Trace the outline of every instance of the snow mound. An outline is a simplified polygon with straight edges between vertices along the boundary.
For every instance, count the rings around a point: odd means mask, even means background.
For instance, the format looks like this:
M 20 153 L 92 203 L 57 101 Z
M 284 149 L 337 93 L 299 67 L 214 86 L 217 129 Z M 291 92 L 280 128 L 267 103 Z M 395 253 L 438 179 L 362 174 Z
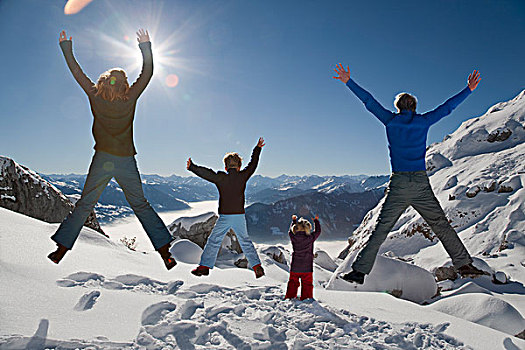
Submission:
M 314 263 L 320 267 L 324 269 L 332 272 L 336 270 L 338 266 L 330 256 L 328 253 L 322 250 L 317 250 L 315 253 Z
M 492 292 L 487 289 L 484 288 L 473 282 L 467 282 L 459 288 L 453 292 L 448 295 L 448 297 L 458 295 L 471 293 L 484 294 L 492 295 Z
M 203 250 L 196 244 L 187 239 L 183 239 L 175 242 L 170 249 L 170 251 L 177 262 L 183 262 L 189 264 L 197 264 L 200 262 L 200 258 Z
M 506 302 L 493 296 L 479 293 L 471 293 L 467 294 L 455 295 L 438 301 L 427 307 L 438 311 L 477 323 L 512 335 L 516 335 L 525 330 L 525 320 L 519 312 L 513 306 Z
M 326 288 L 329 289 L 355 291 L 387 292 L 395 296 L 403 299 L 420 303 L 429 299 L 436 295 L 437 291 L 437 285 L 433 276 L 429 271 L 414 265 L 401 261 L 382 256 L 377 256 L 374 266 L 369 275 L 365 276 L 365 283 L 361 285 L 347 282 L 340 278 L 340 275 L 350 272 L 352 270 L 351 266 L 357 254 L 355 253 L 337 268 L 330 279 Z

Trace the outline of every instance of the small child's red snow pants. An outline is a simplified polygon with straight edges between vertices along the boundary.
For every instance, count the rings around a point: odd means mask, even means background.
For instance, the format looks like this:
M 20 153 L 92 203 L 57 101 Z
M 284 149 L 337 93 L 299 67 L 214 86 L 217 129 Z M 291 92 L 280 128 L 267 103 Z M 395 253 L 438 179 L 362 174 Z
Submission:
M 298 287 L 302 284 L 301 291 L 301 295 L 300 300 L 308 299 L 309 298 L 313 298 L 313 272 L 290 272 L 290 276 L 285 297 L 285 299 L 297 297 Z

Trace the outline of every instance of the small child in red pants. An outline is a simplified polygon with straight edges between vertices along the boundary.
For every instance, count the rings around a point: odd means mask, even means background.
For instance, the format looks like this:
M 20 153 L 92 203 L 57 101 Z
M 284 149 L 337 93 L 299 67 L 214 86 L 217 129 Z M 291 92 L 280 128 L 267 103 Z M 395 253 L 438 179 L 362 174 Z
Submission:
M 309 221 L 303 218 L 297 219 L 297 215 L 292 215 L 292 222 L 289 233 L 293 248 L 292 260 L 290 270 L 290 276 L 285 297 L 287 299 L 296 298 L 299 286 L 302 284 L 300 300 L 313 298 L 313 264 L 314 256 L 313 249 L 314 241 L 318 238 L 321 233 L 321 228 L 317 214 L 314 219 L 315 230 L 312 234 L 311 230 L 311 225 Z

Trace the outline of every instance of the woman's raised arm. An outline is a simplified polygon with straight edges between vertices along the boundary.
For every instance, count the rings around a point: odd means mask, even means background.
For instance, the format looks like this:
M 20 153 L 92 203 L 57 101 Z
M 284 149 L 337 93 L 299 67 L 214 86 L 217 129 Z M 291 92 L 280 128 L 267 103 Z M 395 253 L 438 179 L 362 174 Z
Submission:
M 148 84 L 152 77 L 153 71 L 153 60 L 152 56 L 151 43 L 148 31 L 143 29 L 139 29 L 137 33 L 137 40 L 139 44 L 139 47 L 142 53 L 143 60 L 143 64 L 141 72 L 137 79 L 130 88 L 129 93 L 129 97 L 135 99 L 139 97 L 144 90 Z
M 65 30 L 60 32 L 59 39 L 59 44 L 61 48 L 65 58 L 68 66 L 75 79 L 85 92 L 89 96 L 93 94 L 95 89 L 94 84 L 84 73 L 75 58 L 73 54 L 72 45 L 72 37 L 70 36 L 68 41 Z

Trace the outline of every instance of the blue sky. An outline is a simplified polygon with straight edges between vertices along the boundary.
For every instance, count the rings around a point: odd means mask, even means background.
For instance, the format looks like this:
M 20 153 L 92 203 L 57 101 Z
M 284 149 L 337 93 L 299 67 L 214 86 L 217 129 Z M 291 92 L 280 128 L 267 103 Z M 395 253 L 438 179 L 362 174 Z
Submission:
M 137 77 L 140 53 L 135 40 L 135 30 L 141 27 L 149 29 L 154 49 L 155 70 L 153 80 L 139 100 L 135 122 L 135 141 L 141 173 L 189 175 L 184 166 L 189 155 L 196 163 L 220 169 L 223 154 L 236 150 L 247 159 L 259 136 L 264 136 L 267 142 L 258 170 L 259 174 L 271 176 L 282 174 L 384 174 L 390 171 L 384 128 L 340 82 L 332 79 L 334 65 L 339 62 L 350 66 L 352 77 L 375 96 L 384 106 L 391 109 L 394 96 L 403 90 L 415 94 L 419 100 L 418 111 L 423 112 L 433 108 L 464 87 L 469 73 L 474 69 L 481 70 L 482 80 L 477 90 L 449 116 L 430 129 L 429 143 L 439 141 L 466 119 L 483 114 L 492 104 L 513 98 L 525 87 L 525 44 L 525 2 L 521 1 L 216 1 L 173 1 L 95 0 L 77 15 L 66 16 L 62 11 L 66 1 L 2 0 L 0 4 L 0 30 L 3 48 L 0 56 L 1 92 L 0 153 L 43 173 L 86 173 L 92 156 L 91 115 L 87 99 L 70 74 L 58 46 L 58 32 L 64 28 L 72 37 L 76 58 L 93 81 L 106 69 L 118 66 L 126 68 L 131 81 Z M 172 73 L 178 77 L 178 86 L 168 88 L 165 78 Z

